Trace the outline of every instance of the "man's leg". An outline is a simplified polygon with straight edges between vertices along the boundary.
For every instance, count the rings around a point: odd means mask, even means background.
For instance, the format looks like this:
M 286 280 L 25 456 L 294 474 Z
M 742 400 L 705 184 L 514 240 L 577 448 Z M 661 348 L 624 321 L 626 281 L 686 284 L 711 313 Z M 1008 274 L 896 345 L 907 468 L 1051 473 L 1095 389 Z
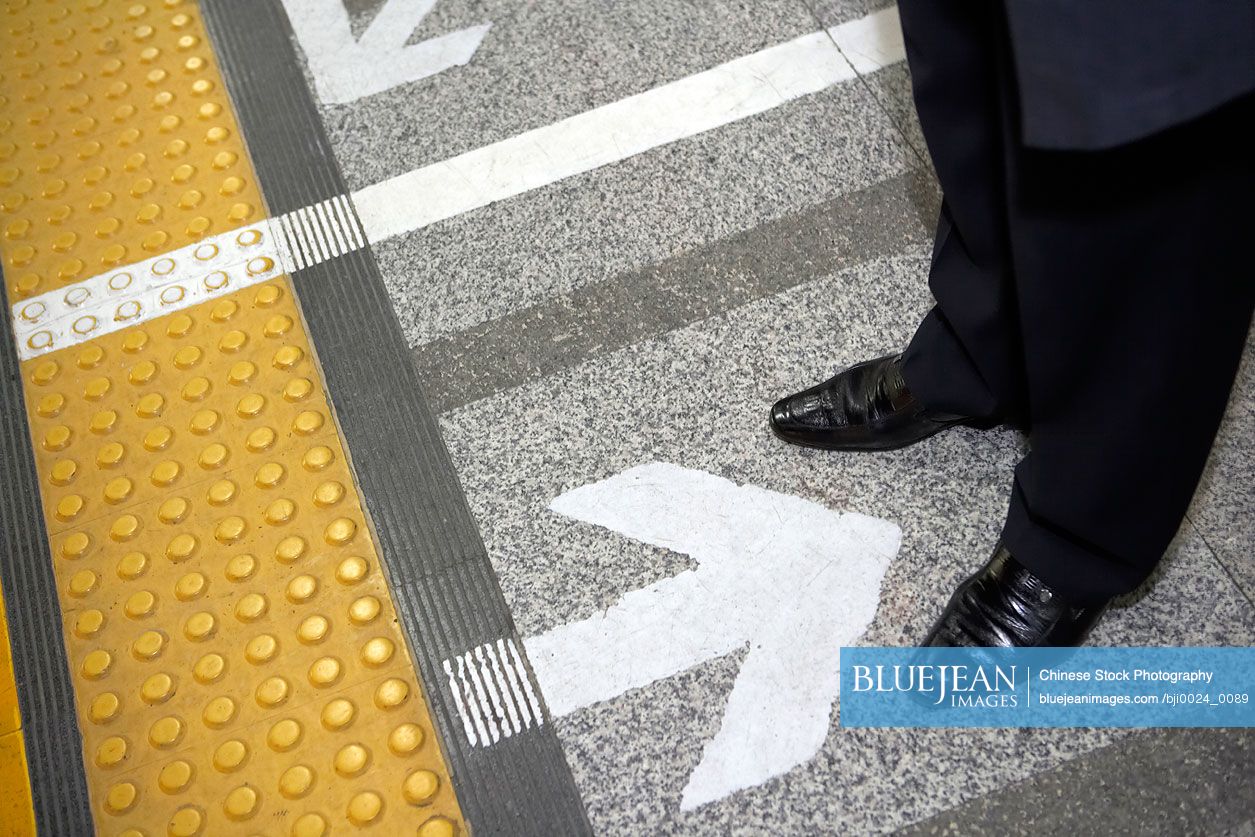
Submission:
M 1025 411 L 1018 314 L 1007 235 L 1005 140 L 1007 115 L 999 70 L 1004 39 L 1000 8 L 995 0 L 901 0 L 899 5 L 918 115 L 945 197 L 935 241 L 929 284 L 937 303 L 919 327 L 903 357 L 902 374 L 911 391 L 930 410 L 979 418 L 1001 418 L 1024 426 Z
M 1103 152 L 1046 152 L 1014 147 L 1008 159 L 1009 230 L 1018 297 L 1031 422 L 1030 453 L 1018 467 L 1003 541 L 1016 559 L 1071 602 L 1084 605 L 1132 590 L 1150 574 L 1180 525 L 1208 455 L 1241 356 L 1255 298 L 1250 241 L 1255 222 L 1249 199 L 1255 187 L 1251 140 L 1255 135 L 1255 98 L 1249 97 L 1203 118 L 1134 144 Z

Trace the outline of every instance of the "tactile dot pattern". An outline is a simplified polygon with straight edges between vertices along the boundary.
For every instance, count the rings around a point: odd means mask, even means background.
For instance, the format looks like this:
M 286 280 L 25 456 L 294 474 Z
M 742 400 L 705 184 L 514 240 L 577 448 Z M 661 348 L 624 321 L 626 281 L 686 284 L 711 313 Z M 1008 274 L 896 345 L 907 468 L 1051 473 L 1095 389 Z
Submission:
M 31 430 L 39 470 L 96 819 L 102 833 L 209 834 L 242 832 L 308 833 L 370 827 L 386 834 L 436 834 L 458 829 L 460 813 L 303 326 L 287 277 L 23 364 Z
M 188 0 L 7 0 L 0 9 L 0 251 L 12 301 L 51 290 L 260 218 L 263 205 L 196 5 Z

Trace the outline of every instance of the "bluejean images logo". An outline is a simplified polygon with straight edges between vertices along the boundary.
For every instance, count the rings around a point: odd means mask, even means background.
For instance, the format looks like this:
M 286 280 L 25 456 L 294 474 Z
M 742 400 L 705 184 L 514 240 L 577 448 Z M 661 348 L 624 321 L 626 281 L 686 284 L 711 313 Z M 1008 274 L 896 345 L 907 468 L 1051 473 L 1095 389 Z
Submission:
M 841 653 L 839 721 L 845 727 L 1255 727 L 1255 648 L 1174 648 L 989 649 L 977 648 L 845 648 Z
M 853 692 L 912 692 L 936 705 L 970 708 L 1015 708 L 1020 706 L 1020 696 L 1016 694 L 1017 668 L 1013 665 L 1006 666 L 994 664 L 943 664 L 918 663 L 885 665 L 853 665 Z

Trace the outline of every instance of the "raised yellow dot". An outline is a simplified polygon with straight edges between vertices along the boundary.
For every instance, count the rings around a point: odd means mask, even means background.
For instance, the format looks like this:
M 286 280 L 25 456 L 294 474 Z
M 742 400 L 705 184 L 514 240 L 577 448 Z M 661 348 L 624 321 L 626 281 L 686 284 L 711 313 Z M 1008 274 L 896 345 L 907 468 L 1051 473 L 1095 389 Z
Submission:
M 204 822 L 204 817 L 198 809 L 190 806 L 184 806 L 176 811 L 171 818 L 167 827 L 167 831 L 170 837 L 193 837 L 201 832 Z
M 243 518 L 238 516 L 233 516 L 221 520 L 215 530 L 215 539 L 219 542 L 228 545 L 234 543 L 240 539 L 246 530 L 247 525 Z
M 255 393 L 250 393 L 239 400 L 236 410 L 238 415 L 242 418 L 252 418 L 260 414 L 265 405 L 265 400 L 263 396 Z
M 177 760 L 164 766 L 158 775 L 158 784 L 161 789 L 168 794 L 180 792 L 189 785 L 194 774 L 191 764 L 182 760 Z
M 365 770 L 370 761 L 370 753 L 365 747 L 358 743 L 353 743 L 343 747 L 336 753 L 333 762 L 336 772 L 346 777 L 357 776 Z
M 392 658 L 395 648 L 394 643 L 389 639 L 382 637 L 376 637 L 368 641 L 363 647 L 361 653 L 362 662 L 369 667 L 378 667 L 384 665 Z
M 97 764 L 102 767 L 112 767 L 120 763 L 126 756 L 128 749 L 127 741 L 118 735 L 106 739 L 97 747 L 96 760 Z
M 290 692 L 290 686 L 284 678 L 276 676 L 262 681 L 257 688 L 255 698 L 258 704 L 264 707 L 275 707 L 286 701 Z
M 183 388 L 181 394 L 185 400 L 193 402 L 202 400 L 210 393 L 212 386 L 208 379 L 201 377 L 194 377 Z
M 317 581 L 312 575 L 301 575 L 289 582 L 286 593 L 288 599 L 294 603 L 303 603 L 310 599 L 316 594 L 318 585 Z
M 276 434 L 274 430 L 268 427 L 260 427 L 249 433 L 246 439 L 246 445 L 249 450 L 255 453 L 259 453 L 269 449 L 276 443 Z
M 391 709 L 403 704 L 409 697 L 409 685 L 403 680 L 396 678 L 389 678 L 378 686 L 375 693 L 374 700 L 377 706 L 382 709 Z
M 67 447 L 70 443 L 73 437 L 72 432 L 69 427 L 62 425 L 51 427 L 45 434 L 43 442 L 43 446 L 46 450 L 53 451 L 58 451 Z
M 201 359 L 203 354 L 201 349 L 196 346 L 185 346 L 176 351 L 173 359 L 176 366 L 181 369 L 189 369 L 196 365 Z
M 236 710 L 235 702 L 229 697 L 221 696 L 213 699 L 207 704 L 202 714 L 202 721 L 211 728 L 220 728 L 235 718 Z
M 141 697 L 146 703 L 155 704 L 164 702 L 172 696 L 175 688 L 173 678 L 167 673 L 158 673 L 145 680 L 141 687 Z
M 383 804 L 381 797 L 375 793 L 368 790 L 355 795 L 350 801 L 347 810 L 348 818 L 358 825 L 366 825 L 376 820 L 382 812 Z
M 111 468 L 116 466 L 121 462 L 125 455 L 125 448 L 121 443 L 115 442 L 110 442 L 101 447 L 98 451 L 96 461 L 99 468 Z
M 323 709 L 320 716 L 322 725 L 329 730 L 336 731 L 346 728 L 354 719 L 356 712 L 355 706 L 349 699 L 337 698 L 328 702 Z
M 146 660 L 153 659 L 160 655 L 165 643 L 165 637 L 159 632 L 150 630 L 142 633 L 132 644 L 132 653 L 136 658 Z
M 96 588 L 98 581 L 97 575 L 93 571 L 84 569 L 77 572 L 71 577 L 68 586 L 68 590 L 70 595 L 81 598 L 89 594 Z
M 219 342 L 219 350 L 226 353 L 233 353 L 237 352 L 247 344 L 248 340 L 247 335 L 244 331 L 238 330 L 233 330 L 226 333 Z
M 224 444 L 218 443 L 213 443 L 205 448 L 202 452 L 198 460 L 201 467 L 208 470 L 216 469 L 225 464 L 230 453 Z
M 291 749 L 300 741 L 302 734 L 302 728 L 299 722 L 293 719 L 284 719 L 273 725 L 267 734 L 267 743 L 274 751 L 283 752 Z
M 275 550 L 275 558 L 282 563 L 292 563 L 299 559 L 304 553 L 306 549 L 306 543 L 300 536 L 289 536 L 280 541 Z
M 245 656 L 251 663 L 258 665 L 270 661 L 278 653 L 279 645 L 275 637 L 269 634 L 262 634 L 248 641 L 245 650 Z
M 310 435 L 318 431 L 323 426 L 324 420 L 322 414 L 316 411 L 303 411 L 294 419 L 292 427 L 293 431 L 301 435 Z
M 431 801 L 439 789 L 439 777 L 433 771 L 421 769 L 414 771 L 407 776 L 402 785 L 402 792 L 406 800 L 412 804 L 419 805 L 425 804 Z
M 60 371 L 60 365 L 55 361 L 48 360 L 41 363 L 36 367 L 31 377 L 32 382 L 38 385 L 45 385 L 51 382 L 56 378 Z
M 194 678 L 201 684 L 209 684 L 215 682 L 222 677 L 226 669 L 226 659 L 218 653 L 209 653 L 197 660 L 193 667 Z
M 133 489 L 133 485 L 130 479 L 125 477 L 118 477 L 109 481 L 104 488 L 104 497 L 106 501 L 112 504 L 117 504 L 125 501 L 131 496 Z
M 107 673 L 112 664 L 112 656 L 102 649 L 97 649 L 88 653 L 84 658 L 81 668 L 83 675 L 90 679 L 99 679 Z
M 127 616 L 133 619 L 138 619 L 150 616 L 155 610 L 157 602 L 156 596 L 150 591 L 144 590 L 132 594 L 127 600 L 124 606 L 124 610 Z
M 304 765 L 296 765 L 285 771 L 281 776 L 279 782 L 279 788 L 282 795 L 290 799 L 295 799 L 305 796 L 313 786 L 315 779 L 314 770 Z
M 363 596 L 352 603 L 349 608 L 350 619 L 356 624 L 363 625 L 373 621 L 379 614 L 381 607 L 379 600 L 373 596 Z
M 281 525 L 290 522 L 296 513 L 296 505 L 290 500 L 286 498 L 281 498 L 271 503 L 267 508 L 264 517 L 267 523 L 274 525 Z
M 75 624 L 75 634 L 82 638 L 89 638 L 96 635 L 103 627 L 105 622 L 104 614 L 99 610 L 91 609 L 82 612 L 77 618 Z
M 236 496 L 237 490 L 235 483 L 230 480 L 224 479 L 216 482 L 211 486 L 207 493 L 207 500 L 211 505 L 220 506 L 228 504 Z
M 186 560 L 192 556 L 196 549 L 197 545 L 197 539 L 192 535 L 185 532 L 174 537 L 169 543 L 166 550 L 166 556 L 172 561 L 177 563 Z
M 99 345 L 89 345 L 80 352 L 77 359 L 77 364 L 80 369 L 87 370 L 98 366 L 105 356 L 104 350 Z
M 94 414 L 89 425 L 89 429 L 94 433 L 98 435 L 103 435 L 111 432 L 116 426 L 118 420 L 118 416 L 116 412 L 112 410 L 104 410 Z
M 211 409 L 199 410 L 194 414 L 189 424 L 189 429 L 194 433 L 198 435 L 204 435 L 213 432 L 218 426 L 220 422 L 220 417 L 218 413 Z
M 268 608 L 268 601 L 264 595 L 256 592 L 244 595 L 237 603 L 234 611 L 237 619 L 246 622 L 255 621 L 265 614 Z
M 316 813 L 306 813 L 297 819 L 292 828 L 291 837 L 323 837 L 327 832 L 327 822 L 322 816 Z
M 234 557 L 228 561 L 225 571 L 226 577 L 233 582 L 239 582 L 252 576 L 257 568 L 257 560 L 252 554 L 242 554 Z
M 327 525 L 324 533 L 324 537 L 327 543 L 334 546 L 341 546 L 351 541 L 355 536 L 357 527 L 355 522 L 347 518 L 338 518 Z
M 151 452 L 155 452 L 166 449 L 173 439 L 173 431 L 168 427 L 164 426 L 160 426 L 152 429 L 145 434 L 143 441 L 144 448 Z
M 272 488 L 278 485 L 283 480 L 285 473 L 283 466 L 277 463 L 266 463 L 260 467 L 256 473 L 254 481 L 259 488 Z
M 168 460 L 159 463 L 153 469 L 150 475 L 150 480 L 155 486 L 162 487 L 167 487 L 173 484 L 181 473 L 181 467 L 176 461 Z
M 87 551 L 90 546 L 91 541 L 88 535 L 81 532 L 69 534 L 63 542 L 61 548 L 61 553 L 63 557 L 69 560 L 76 560 L 82 557 Z
M 141 385 L 149 382 L 157 375 L 157 365 L 151 361 L 146 360 L 138 363 L 132 367 L 128 375 L 128 380 L 135 385 Z
M 316 687 L 324 688 L 334 684 L 339 680 L 342 669 L 341 663 L 336 658 L 328 656 L 316 660 L 310 667 L 308 674 L 309 681 Z
M 195 324 L 193 320 L 188 314 L 180 313 L 171 318 L 167 327 L 167 332 L 168 336 L 177 338 L 185 336 L 190 333 Z
M 74 460 L 67 459 L 60 460 L 53 465 L 50 474 L 50 478 L 53 483 L 57 485 L 65 485 L 72 482 L 77 472 L 77 465 Z
M 305 644 L 315 644 L 324 640 L 331 629 L 330 622 L 326 617 L 319 615 L 312 615 L 303 620 L 297 631 L 298 639 Z
M 312 382 L 305 378 L 294 378 L 287 383 L 284 388 L 283 393 L 284 398 L 290 402 L 297 402 L 308 398 L 313 391 L 313 386 Z
M 282 346 L 275 353 L 272 360 L 273 367 L 283 370 L 289 370 L 302 360 L 304 356 L 303 350 L 296 346 Z
M 418 724 L 408 722 L 399 725 L 389 734 L 388 745 L 390 751 L 399 756 L 407 756 L 419 749 L 423 744 L 425 737 L 423 730 Z
M 53 393 L 40 399 L 37 406 L 37 411 L 40 416 L 44 418 L 53 418 L 60 414 L 65 405 L 65 397 L 58 393 Z
M 174 746 L 182 737 L 184 730 L 184 725 L 181 719 L 176 716 L 167 716 L 154 722 L 149 731 L 149 741 L 152 746 L 159 749 L 164 749 Z
M 88 714 L 93 723 L 104 724 L 116 718 L 121 708 L 121 702 L 117 694 L 112 692 L 104 692 L 93 699 L 90 705 Z
M 158 509 L 158 518 L 164 523 L 171 525 L 183 521 L 187 516 L 190 510 L 190 505 L 186 499 L 179 497 L 173 497 L 162 502 Z
M 132 538 L 139 532 L 141 525 L 138 519 L 133 515 L 129 514 L 125 514 L 116 519 L 111 525 L 110 530 L 110 535 L 112 539 L 119 542 L 128 540 Z
M 139 399 L 136 405 L 136 414 L 142 418 L 154 418 L 161 415 L 164 409 L 165 403 L 165 399 L 159 393 L 151 393 L 143 396 Z
M 116 571 L 119 577 L 126 580 L 133 580 L 143 575 L 148 566 L 148 558 L 143 552 L 133 551 L 125 555 L 119 560 Z
M 248 361 L 239 361 L 230 368 L 228 375 L 228 382 L 233 385 L 239 386 L 249 382 L 257 375 L 257 369 L 255 365 Z
M 434 816 L 423 823 L 418 830 L 418 837 L 455 837 L 456 833 L 456 825 L 449 819 L 442 816 Z
M 105 804 L 111 814 L 121 814 L 130 810 L 134 805 L 138 797 L 138 791 L 134 784 L 126 782 L 111 786 L 107 794 Z
M 256 812 L 259 802 L 259 798 L 255 789 L 247 785 L 243 785 L 232 790 L 228 795 L 223 805 L 224 812 L 233 820 L 243 820 L 252 817 Z
M 315 490 L 313 497 L 315 504 L 321 507 L 330 507 L 340 502 L 343 498 L 345 494 L 345 488 L 343 484 L 337 481 L 332 480 L 320 484 Z
M 239 306 L 234 300 L 226 299 L 215 303 L 211 311 L 211 318 L 217 322 L 225 322 L 231 319 L 239 310 Z M 220 349 L 225 345 L 233 345 L 233 351 L 243 346 L 247 339 L 243 332 L 233 331 L 225 336 L 220 344 Z M 216 247 L 212 245 L 204 245 L 208 247 L 215 247 L 213 252 L 216 253 Z M 202 249 L 198 248 L 197 253 L 199 258 Z M 231 335 L 240 335 L 235 338 Z
M 83 510 L 85 503 L 84 499 L 80 495 L 74 494 L 65 496 L 58 504 L 55 513 L 58 519 L 65 521 L 69 521 L 75 519 Z
M 204 575 L 198 572 L 192 572 L 181 577 L 175 585 L 175 596 L 181 601 L 191 601 L 202 595 L 207 588 L 208 582 Z
M 84 397 L 89 400 L 95 401 L 101 399 L 108 393 L 111 388 L 111 384 L 108 378 L 100 377 L 92 380 L 87 383 L 84 388 Z
M 202 641 L 212 636 L 216 629 L 216 619 L 211 613 L 202 611 L 194 614 L 187 619 L 184 625 L 184 634 L 190 641 Z

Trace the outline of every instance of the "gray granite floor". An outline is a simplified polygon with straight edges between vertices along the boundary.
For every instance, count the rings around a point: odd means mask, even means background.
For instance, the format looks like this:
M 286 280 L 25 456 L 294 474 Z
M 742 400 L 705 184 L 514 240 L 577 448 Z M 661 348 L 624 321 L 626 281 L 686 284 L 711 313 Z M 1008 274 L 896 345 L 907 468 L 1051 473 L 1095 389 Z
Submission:
M 751 118 L 399 237 L 375 247 L 399 319 L 410 342 L 515 620 L 524 637 L 596 614 L 625 594 L 689 569 L 692 559 L 561 517 L 546 508 L 557 494 L 653 460 L 673 463 L 898 523 L 904 540 L 884 579 L 877 613 L 862 643 L 898 645 L 917 641 L 957 580 L 980 564 L 1000 529 L 1012 470 L 1026 443 L 1013 431 L 957 429 L 897 453 L 854 456 L 793 449 L 765 433 L 765 411 L 773 399 L 850 363 L 901 346 L 930 302 L 924 280 L 937 193 L 911 103 L 908 72 L 899 64 Z M 1030 833 L 1249 833 L 1255 805 L 1249 782 L 1250 737 L 1233 732 L 1166 733 L 1089 730 L 852 730 L 832 724 L 817 757 L 786 774 L 690 812 L 679 810 L 680 792 L 717 725 L 745 652 L 735 652 L 557 720 L 564 749 L 599 834 Z M 546 124 L 799 35 L 858 18 L 885 5 L 882 0 L 590 3 L 566 1 L 441 0 L 412 41 L 491 19 L 495 26 L 470 65 L 349 105 L 323 108 L 324 119 L 348 181 L 355 188 Z M 1101 644 L 1255 644 L 1252 496 L 1255 372 L 1248 352 L 1218 444 L 1189 517 L 1154 580 L 1112 612 L 1094 638 Z M 380 0 L 349 0 L 355 28 L 365 28 Z

